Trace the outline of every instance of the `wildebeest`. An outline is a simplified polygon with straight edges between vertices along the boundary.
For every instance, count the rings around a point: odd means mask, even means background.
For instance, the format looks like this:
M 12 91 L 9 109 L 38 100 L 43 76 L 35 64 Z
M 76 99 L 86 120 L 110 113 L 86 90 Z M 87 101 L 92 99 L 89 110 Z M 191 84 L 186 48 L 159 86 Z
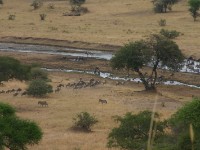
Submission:
M 48 105 L 49 104 L 45 101 L 38 101 L 38 105 L 42 106 L 43 108 L 43 106 L 47 107 Z
M 107 100 L 99 99 L 99 103 L 105 104 L 103 103 L 107 104 Z
M 28 91 L 25 91 L 21 93 L 21 96 L 29 94 L 26 92 Z

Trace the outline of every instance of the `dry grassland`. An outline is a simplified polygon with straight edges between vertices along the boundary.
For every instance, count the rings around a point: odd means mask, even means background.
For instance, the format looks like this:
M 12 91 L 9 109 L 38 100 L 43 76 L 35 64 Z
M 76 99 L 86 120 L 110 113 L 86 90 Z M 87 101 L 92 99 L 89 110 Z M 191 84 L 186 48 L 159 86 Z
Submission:
M 107 137 L 110 130 L 117 125 L 111 118 L 113 115 L 123 115 L 127 112 L 131 112 L 135 113 L 144 110 L 152 110 L 155 100 L 157 100 L 157 110 L 161 115 L 162 119 L 167 118 L 187 101 L 191 100 L 191 95 L 200 96 L 199 90 L 196 89 L 178 86 L 160 86 L 158 92 L 159 93 L 151 93 L 142 91 L 144 86 L 127 82 L 122 86 L 116 86 L 115 81 L 107 80 L 107 84 L 103 85 L 103 84 L 97 86 L 93 88 L 87 88 L 76 90 L 69 88 L 63 88 L 60 93 L 53 93 L 45 98 L 34 98 L 26 96 L 17 96 L 15 97 L 11 94 L 0 94 L 0 101 L 8 103 L 15 107 L 17 111 L 17 115 L 23 118 L 36 121 L 40 126 L 44 132 L 44 136 L 41 142 L 37 145 L 30 147 L 30 150 L 74 150 L 79 148 L 82 150 L 106 150 Z M 92 128 L 93 132 L 89 133 L 76 132 L 69 129 L 73 124 L 72 118 L 78 113 L 83 111 L 86 111 L 98 117 L 99 123 Z M 79 81 L 80 76 L 85 82 L 94 77 L 97 80 L 103 80 L 98 77 L 80 74 L 66 73 L 55 73 L 50 73 L 51 83 L 54 88 L 61 82 L 61 83 L 65 84 Z M 16 81 L 5 82 L 5 86 L 0 87 L 0 90 L 6 90 L 21 87 L 24 91 L 27 87 L 27 83 Z M 37 103 L 40 100 L 44 100 L 48 102 L 49 106 L 43 108 L 38 106 Z M 98 103 L 99 98 L 107 99 L 109 103 L 103 105 Z M 165 107 L 162 107 L 162 102 L 165 102 Z
M 167 19 L 167 25 L 164 29 L 173 29 L 182 33 L 183 35 L 177 38 L 176 42 L 180 45 L 180 47 L 186 56 L 192 56 L 196 58 L 200 58 L 200 34 L 200 21 L 194 22 L 188 11 L 187 1 L 184 0 L 173 7 L 173 11 L 165 14 L 155 14 L 152 10 L 152 3 L 148 0 L 88 0 L 84 6 L 88 8 L 90 12 L 79 17 L 73 17 L 61 16 L 65 12 L 69 12 L 70 7 L 67 1 L 50 1 L 55 3 L 55 9 L 50 10 L 47 7 L 50 2 L 45 2 L 43 8 L 34 11 L 30 6 L 32 0 L 4 0 L 5 5 L 0 10 L 0 37 L 10 36 L 23 37 L 49 38 L 53 39 L 75 41 L 91 42 L 92 43 L 103 44 L 122 45 L 127 42 L 141 39 L 152 33 L 157 33 L 161 28 L 158 24 L 158 20 L 163 19 Z M 40 21 L 39 13 L 46 13 L 47 15 L 46 21 Z M 8 20 L 9 14 L 16 14 L 16 19 L 13 21 Z M 78 47 L 82 47 L 81 43 Z

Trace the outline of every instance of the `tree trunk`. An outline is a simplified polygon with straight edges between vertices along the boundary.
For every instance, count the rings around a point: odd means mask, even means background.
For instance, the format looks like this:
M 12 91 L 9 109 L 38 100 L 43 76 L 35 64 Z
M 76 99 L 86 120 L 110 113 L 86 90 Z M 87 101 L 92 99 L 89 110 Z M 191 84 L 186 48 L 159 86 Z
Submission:
M 149 91 L 150 90 L 155 90 L 155 87 L 152 87 L 149 83 L 145 78 L 145 77 L 139 69 L 138 68 L 133 70 L 135 70 L 135 72 L 137 72 L 142 82 L 145 87 L 145 90 Z

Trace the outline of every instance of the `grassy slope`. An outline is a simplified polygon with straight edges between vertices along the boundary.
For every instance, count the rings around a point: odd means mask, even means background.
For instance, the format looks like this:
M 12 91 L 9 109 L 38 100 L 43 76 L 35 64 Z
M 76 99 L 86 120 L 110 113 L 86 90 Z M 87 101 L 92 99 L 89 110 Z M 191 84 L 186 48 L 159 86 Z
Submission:
M 0 101 L 12 104 L 17 109 L 17 113 L 20 117 L 36 121 L 41 127 L 44 133 L 44 137 L 40 144 L 29 148 L 32 150 L 75 150 L 75 148 L 79 148 L 82 150 L 106 150 L 107 137 L 110 130 L 117 125 L 111 118 L 113 115 L 122 115 L 128 112 L 138 112 L 142 110 L 152 110 L 156 98 L 158 100 L 157 107 L 157 111 L 161 113 L 162 118 L 167 118 L 181 106 L 186 101 L 191 100 L 191 95 L 200 96 L 199 90 L 180 86 L 177 87 L 173 86 L 163 86 L 159 87 L 159 91 L 162 95 L 154 93 L 138 92 L 133 91 L 143 91 L 143 86 L 139 84 L 127 83 L 123 86 L 115 86 L 115 82 L 107 79 L 107 84 L 98 86 L 93 88 L 87 88 L 78 90 L 74 90 L 70 88 L 63 88 L 60 93 L 53 93 L 47 98 L 40 98 L 38 99 L 26 96 L 19 96 L 13 97 L 12 94 L 0 94 Z M 87 111 L 92 114 L 93 114 L 99 119 L 99 123 L 93 127 L 93 133 L 84 133 L 71 131 L 70 128 L 73 124 L 72 119 L 77 113 L 82 111 Z M 52 73 L 50 76 L 54 90 L 61 80 L 65 84 L 79 81 L 80 76 L 85 82 L 96 77 L 92 76 L 79 74 L 70 74 Z M 5 87 L 0 87 L 0 90 L 6 90 L 20 87 L 24 90 L 28 86 L 24 83 L 16 81 L 10 81 L 5 83 Z M 37 105 L 38 100 L 44 100 L 49 103 L 49 107 L 46 108 L 42 108 Z M 98 98 L 107 99 L 109 104 L 103 105 L 98 103 Z M 165 102 L 165 107 L 162 107 L 161 102 Z
M 188 56 L 193 56 L 200 59 L 199 41 L 200 39 L 199 33 L 200 29 L 199 21 L 194 24 L 193 20 L 188 11 L 187 1 L 184 0 L 173 7 L 173 11 L 166 14 L 154 14 L 152 10 L 152 5 L 150 0 L 102 0 L 87 0 L 87 2 L 84 6 L 88 7 L 91 12 L 79 17 L 65 17 L 61 14 L 69 11 L 70 7 L 66 1 L 55 1 L 55 9 L 50 11 L 47 7 L 49 2 L 45 2 L 43 8 L 33 11 L 30 6 L 31 0 L 19 0 L 15 1 L 11 0 L 4 0 L 5 5 L 0 10 L 1 15 L 0 18 L 0 37 L 8 36 L 27 37 L 36 37 L 57 39 L 75 41 L 82 41 L 96 43 L 100 43 L 118 45 L 122 45 L 125 43 L 143 38 L 151 33 L 159 32 L 161 28 L 158 24 L 158 20 L 162 18 L 167 20 L 167 25 L 164 29 L 174 29 L 184 34 L 176 40 L 185 54 Z M 41 13 L 47 13 L 47 21 L 40 21 L 39 14 Z M 16 14 L 16 21 L 10 21 L 7 19 L 9 14 Z

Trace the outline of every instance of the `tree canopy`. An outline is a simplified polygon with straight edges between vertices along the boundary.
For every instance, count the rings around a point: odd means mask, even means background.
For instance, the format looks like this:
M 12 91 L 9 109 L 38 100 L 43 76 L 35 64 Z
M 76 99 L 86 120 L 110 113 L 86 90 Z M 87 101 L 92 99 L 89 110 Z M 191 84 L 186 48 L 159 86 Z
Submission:
M 11 57 L 9 57 L 1 56 L 0 59 L 0 82 L 4 81 L 8 81 L 10 79 L 15 78 L 21 80 L 27 80 L 29 78 L 29 74 L 31 67 L 26 65 L 21 64 L 20 61 L 17 60 Z
M 200 16 L 199 12 L 198 12 L 200 8 L 200 0 L 189 0 L 188 2 L 190 7 L 189 10 L 195 22 L 197 20 L 195 19 L 199 16 Z
M 147 142 L 149 135 L 150 124 L 152 117 L 152 112 L 148 111 L 143 111 L 138 114 L 134 114 L 128 113 L 123 117 L 121 117 L 117 116 L 115 120 L 119 122 L 121 122 L 120 123 L 119 127 L 113 128 L 111 132 L 109 133 L 107 146 L 110 148 L 113 147 L 117 147 L 123 149 L 134 150 L 132 149 L 137 150 L 146 149 L 147 147 Z M 155 131 L 155 138 L 157 138 L 164 133 L 164 125 L 162 122 L 153 120 L 153 124 Z M 155 118 L 159 119 L 159 116 L 156 112 L 155 117 Z
M 131 69 L 136 72 L 137 72 L 141 80 L 144 85 L 146 90 L 155 89 L 155 84 L 158 76 L 157 73 L 157 69 L 159 65 L 168 67 L 168 69 L 172 70 L 177 71 L 182 67 L 182 63 L 184 59 L 184 57 L 179 48 L 177 44 L 173 41 L 163 36 L 159 35 L 152 35 L 146 40 L 142 40 L 134 42 L 131 42 L 125 45 L 118 51 L 116 53 L 111 60 L 111 65 L 113 69 Z M 141 70 L 145 65 L 150 65 L 152 68 L 152 72 L 147 78 Z
M 193 150 L 198 150 L 200 146 L 200 103 L 200 98 L 195 98 L 190 102 L 188 103 L 177 111 L 171 118 L 169 121 L 170 122 L 170 126 L 172 130 L 173 138 L 177 140 L 177 150 L 191 150 L 193 146 Z
M 15 109 L 9 105 L 8 104 L 0 103 L 0 149 L 4 149 L 4 147 L 8 148 L 11 150 L 26 150 L 28 145 L 38 144 L 42 137 L 42 132 L 41 130 L 36 123 L 31 121 L 18 118 L 15 114 Z

